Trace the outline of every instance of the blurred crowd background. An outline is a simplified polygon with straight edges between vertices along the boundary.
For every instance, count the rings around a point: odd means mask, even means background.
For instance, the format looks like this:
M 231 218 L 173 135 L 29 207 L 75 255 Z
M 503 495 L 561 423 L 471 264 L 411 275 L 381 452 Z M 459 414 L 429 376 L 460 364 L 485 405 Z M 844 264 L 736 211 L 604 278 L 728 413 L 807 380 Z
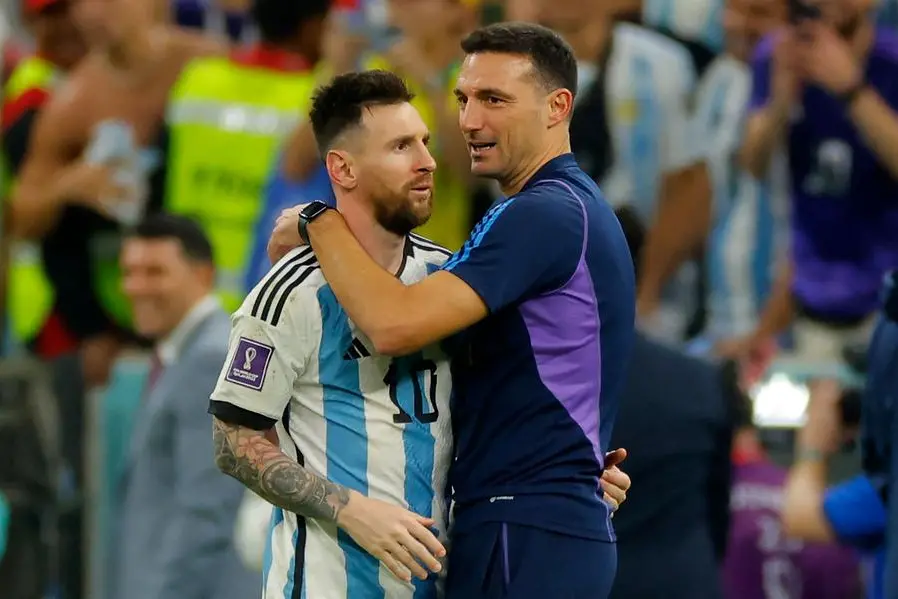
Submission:
M 281 208 L 332 195 L 306 117 L 312 91 L 336 73 L 363 68 L 391 69 L 408 80 L 431 133 L 438 166 L 434 216 L 419 232 L 454 251 L 500 192 L 489 183 L 472 179 L 452 92 L 463 37 L 479 24 L 507 20 L 535 21 L 555 29 L 571 44 L 579 62 L 579 90 L 572 123 L 572 147 L 581 166 L 600 183 L 629 237 L 639 280 L 638 323 L 641 335 L 614 443 L 630 450 L 631 498 L 617 516 L 621 573 L 615 596 L 625 598 L 832 599 L 877 596 L 886 541 L 882 517 L 853 537 L 839 524 L 826 487 L 871 474 L 858 427 L 868 396 L 865 353 L 880 310 L 880 281 L 898 262 L 898 122 L 878 124 L 844 74 L 855 66 L 894 111 L 898 104 L 898 4 L 870 0 L 649 0 L 7 0 L 0 8 L 0 46 L 3 60 L 2 179 L 0 427 L 0 598 L 80 599 L 258 597 L 268 508 L 214 468 L 206 404 L 219 368 L 194 368 L 184 385 L 154 389 L 161 373 L 183 367 L 205 347 L 195 343 L 197 323 L 211 313 L 232 312 L 269 267 L 264 243 Z M 781 58 L 777 38 L 806 28 L 812 51 Z M 788 96 L 789 68 L 804 74 L 805 91 Z M 856 66 L 843 61 L 856 46 L 868 49 Z M 780 133 L 760 134 L 779 118 Z M 721 380 L 706 388 L 706 374 Z

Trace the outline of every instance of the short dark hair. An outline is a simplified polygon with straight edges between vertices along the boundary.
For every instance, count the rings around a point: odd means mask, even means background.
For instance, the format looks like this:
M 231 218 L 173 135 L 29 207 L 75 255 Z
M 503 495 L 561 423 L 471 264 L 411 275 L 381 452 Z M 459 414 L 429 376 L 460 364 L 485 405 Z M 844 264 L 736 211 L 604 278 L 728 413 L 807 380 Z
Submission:
M 403 80 L 396 74 L 382 70 L 369 70 L 367 71 L 346 73 L 336 77 L 328 84 L 317 89 L 313 97 L 310 117 L 315 137 L 322 155 L 330 149 L 335 139 L 347 130 L 360 124 L 362 119 L 364 109 L 374 106 L 393 105 L 412 101 L 414 95 Z
M 566 87 L 575 97 L 577 92 L 577 65 L 572 48 L 555 32 L 541 25 L 519 22 L 508 22 L 492 24 L 479 28 L 468 35 L 461 43 L 461 48 L 466 54 L 493 53 L 515 54 L 527 57 L 532 63 L 537 77 L 548 91 Z
M 203 262 L 214 264 L 214 254 L 211 242 L 201 226 L 193 219 L 183 216 L 164 213 L 157 213 L 147 217 L 129 231 L 126 237 L 149 240 L 155 240 L 174 239 L 179 243 L 185 256 L 192 261 Z
M 252 21 L 258 26 L 261 40 L 272 43 L 281 43 L 292 39 L 297 36 L 303 23 L 313 19 L 326 17 L 331 7 L 331 0 L 253 0 L 250 12 Z

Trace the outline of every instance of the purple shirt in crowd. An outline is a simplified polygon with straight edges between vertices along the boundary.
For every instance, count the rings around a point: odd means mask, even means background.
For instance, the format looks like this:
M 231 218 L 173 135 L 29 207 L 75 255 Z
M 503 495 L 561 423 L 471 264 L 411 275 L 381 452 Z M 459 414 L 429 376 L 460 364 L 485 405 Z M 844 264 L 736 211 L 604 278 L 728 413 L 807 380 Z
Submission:
M 810 312 L 835 319 L 860 319 L 878 309 L 878 294 L 884 273 L 898 265 L 898 184 L 864 142 L 840 101 L 819 87 L 809 85 L 804 88 L 800 106 L 795 106 L 788 137 L 792 206 L 793 256 L 795 267 L 793 291 L 797 301 Z M 898 111 L 898 34 L 889 30 L 878 30 L 865 71 L 866 81 L 894 110 Z M 760 44 L 752 64 L 753 86 L 750 103 L 751 110 L 762 107 L 769 100 L 771 66 L 775 37 L 769 37 Z
M 735 467 L 731 499 L 731 517 L 730 534 L 723 574 L 725 599 L 855 599 L 860 596 L 861 578 L 858 559 L 853 550 L 832 544 L 809 544 L 783 537 L 780 521 L 780 514 L 786 470 L 765 460 Z

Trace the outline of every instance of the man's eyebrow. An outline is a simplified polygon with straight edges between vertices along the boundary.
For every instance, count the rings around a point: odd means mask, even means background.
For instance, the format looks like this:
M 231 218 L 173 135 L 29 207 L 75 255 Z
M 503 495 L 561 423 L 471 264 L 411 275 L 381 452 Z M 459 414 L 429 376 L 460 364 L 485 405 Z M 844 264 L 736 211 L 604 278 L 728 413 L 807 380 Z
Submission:
M 415 141 L 415 136 L 410 134 L 404 134 L 390 139 L 387 143 L 388 147 L 389 146 L 397 145 L 401 143 L 411 143 Z
M 482 88 L 474 91 L 472 95 L 479 98 L 492 97 L 499 97 L 504 99 L 508 99 L 511 97 L 508 93 L 496 88 Z M 457 98 L 466 97 L 469 95 L 457 88 L 452 91 Z

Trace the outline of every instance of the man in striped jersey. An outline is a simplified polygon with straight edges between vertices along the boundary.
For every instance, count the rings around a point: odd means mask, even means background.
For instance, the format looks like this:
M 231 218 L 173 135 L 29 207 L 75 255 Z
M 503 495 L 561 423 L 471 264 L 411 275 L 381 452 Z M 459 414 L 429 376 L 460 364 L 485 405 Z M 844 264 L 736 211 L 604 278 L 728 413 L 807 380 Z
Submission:
M 727 0 L 723 21 L 726 34 L 726 52 L 712 63 L 699 84 L 694 122 L 696 139 L 707 140 L 705 160 L 712 179 L 712 203 L 715 219 L 708 243 L 709 308 L 705 334 L 693 347 L 698 350 L 715 349 L 717 353 L 733 356 L 738 353 L 742 337 L 753 331 L 769 294 L 779 257 L 785 254 L 788 229 L 788 205 L 785 157 L 779 149 L 773 167 L 761 181 L 738 165 L 737 154 L 741 144 L 751 84 L 751 75 L 748 62 L 758 42 L 785 19 L 785 4 L 778 0 Z
M 448 363 L 436 345 L 396 359 L 376 354 L 371 340 L 349 320 L 323 276 L 311 248 L 290 251 L 249 295 L 234 317 L 228 358 L 211 399 L 217 464 L 276 507 L 272 517 L 263 577 L 264 599 L 346 599 L 434 597 L 437 580 L 417 562 L 438 573 L 447 517 L 445 485 L 453 447 L 448 410 L 451 382 Z M 381 70 L 339 76 L 315 96 L 310 118 L 335 191 L 339 210 L 364 249 L 380 265 L 408 284 L 419 281 L 442 265 L 450 252 L 409 232 L 431 216 L 434 162 L 427 148 L 429 131 L 411 104 L 412 95 L 399 77 Z M 391 551 L 381 551 L 386 538 L 395 540 Z

